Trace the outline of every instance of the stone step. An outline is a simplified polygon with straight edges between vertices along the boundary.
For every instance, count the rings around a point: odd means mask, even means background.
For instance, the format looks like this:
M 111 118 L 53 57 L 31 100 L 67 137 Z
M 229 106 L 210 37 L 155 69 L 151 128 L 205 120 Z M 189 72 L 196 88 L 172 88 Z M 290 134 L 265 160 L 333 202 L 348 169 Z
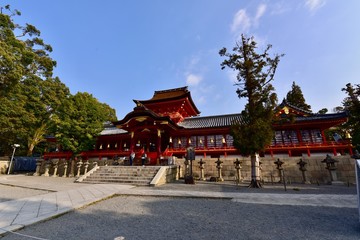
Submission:
M 85 180 L 89 179 L 93 180 L 91 179 L 95 179 L 104 180 L 109 179 L 126 180 L 149 180 L 149 181 L 153 179 L 153 177 L 147 177 L 143 176 L 137 177 L 128 177 L 114 176 L 108 175 L 110 176 L 94 176 L 86 178 Z
M 88 183 L 99 183 L 110 182 L 125 183 L 137 185 L 148 185 L 152 180 L 156 174 L 160 167 L 141 167 L 125 166 L 127 167 L 121 166 L 102 166 L 98 169 L 92 173 L 83 180 L 83 182 Z
M 105 181 L 103 180 L 84 180 L 83 183 L 100 183 L 98 184 L 103 183 L 120 183 L 124 184 L 141 185 L 149 185 L 150 181 L 143 181 L 137 180 L 139 181 L 134 180 L 130 180 L 126 181 L 127 180 L 121 181 L 110 179 L 109 179 Z

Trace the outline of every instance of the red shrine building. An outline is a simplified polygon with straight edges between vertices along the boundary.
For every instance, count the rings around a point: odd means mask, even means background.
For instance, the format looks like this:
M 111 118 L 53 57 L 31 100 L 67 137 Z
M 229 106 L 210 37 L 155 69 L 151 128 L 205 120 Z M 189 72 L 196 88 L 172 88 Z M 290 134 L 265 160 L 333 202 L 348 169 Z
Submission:
M 187 147 L 193 147 L 197 157 L 206 158 L 213 158 L 242 155 L 233 147 L 233 139 L 230 133 L 230 127 L 234 122 L 243 120 L 240 114 L 232 114 L 201 117 L 199 111 L 193 101 L 190 92 L 187 87 L 156 91 L 150 100 L 134 100 L 136 106 L 121 121 L 106 124 L 104 129 L 98 137 L 94 150 L 81 153 L 82 158 L 88 159 L 93 158 L 101 159 L 105 158 L 112 159 L 120 157 L 128 158 L 133 151 L 136 155 L 135 160 L 140 158 L 145 152 L 149 160 L 147 164 L 152 165 L 160 164 L 171 156 L 185 157 Z M 347 116 L 346 112 L 327 114 L 315 114 L 303 110 L 284 102 L 279 105 L 276 115 L 280 120 L 273 124 L 275 136 L 271 144 L 262 154 L 274 156 L 279 154 L 293 156 L 309 155 L 319 153 L 331 153 L 335 155 L 347 153 L 352 154 L 352 146 L 349 139 L 337 139 L 337 141 L 326 139 L 324 131 L 347 121 Z M 45 159 L 54 158 L 69 158 L 72 153 L 50 152 L 43 155 Z

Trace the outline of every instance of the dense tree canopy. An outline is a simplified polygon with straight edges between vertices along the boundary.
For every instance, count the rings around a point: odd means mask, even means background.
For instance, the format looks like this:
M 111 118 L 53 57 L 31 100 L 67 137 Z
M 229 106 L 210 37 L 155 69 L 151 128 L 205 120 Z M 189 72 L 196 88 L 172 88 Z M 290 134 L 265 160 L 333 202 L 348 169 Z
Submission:
M 48 55 L 52 50 L 50 45 L 44 43 L 40 36 L 40 31 L 30 24 L 22 27 L 13 21 L 13 17 L 19 16 L 20 12 L 16 10 L 12 11 L 9 6 L 5 6 L 0 13 L 0 154 L 9 154 L 11 150 L 11 145 L 15 143 L 22 146 L 16 153 L 31 155 L 35 152 L 41 154 L 44 149 L 39 145 L 46 141 L 46 136 L 59 136 L 59 143 L 64 144 L 64 148 L 76 152 L 93 148 L 93 138 L 98 135 L 102 129 L 105 121 L 116 120 L 115 111 L 107 105 L 99 102 L 91 95 L 87 93 L 79 93 L 74 96 L 70 94 L 68 87 L 57 78 L 52 77 L 52 71 L 56 64 Z M 8 14 L 3 13 L 5 10 Z
M 91 149 L 93 149 L 96 141 L 96 136 L 100 133 L 103 128 L 103 124 L 107 121 L 116 120 L 115 111 L 106 104 L 101 103 L 90 94 L 86 93 L 78 93 L 72 96 L 61 106 L 60 113 L 56 117 L 56 138 L 58 142 L 62 147 L 63 150 L 77 153 Z
M 312 112 L 311 111 L 311 106 L 307 104 L 304 97 L 301 89 L 300 86 L 296 85 L 293 81 L 292 88 L 287 94 L 286 97 L 287 102 L 294 106 L 298 107 L 304 110 Z
M 348 111 L 350 115 L 349 117 L 349 121 L 345 124 L 345 127 L 348 132 L 352 137 L 352 142 L 355 147 L 359 152 L 360 150 L 360 84 L 357 84 L 353 85 L 349 83 L 348 83 L 345 88 L 341 89 L 348 95 L 344 100 L 343 103 L 344 109 Z
M 257 53 L 257 44 L 253 38 L 246 38 L 243 34 L 240 42 L 238 42 L 230 54 L 226 48 L 220 49 L 219 55 L 226 58 L 221 64 L 222 69 L 227 67 L 237 72 L 237 88 L 236 92 L 240 98 L 247 98 L 248 102 L 242 112 L 243 121 L 236 123 L 232 126 L 232 133 L 234 140 L 234 146 L 244 155 L 251 155 L 252 161 L 252 180 L 251 187 L 260 187 L 258 171 L 258 161 L 255 155 L 266 148 L 271 142 L 274 133 L 272 127 L 273 114 L 277 101 L 277 96 L 271 83 L 274 77 L 277 66 L 282 55 L 276 55 L 272 58 L 268 55 L 272 45 L 268 45 L 263 53 Z
M 16 10 L 12 11 L 8 5 L 1 9 L 0 18 L 0 97 L 4 97 L 9 89 L 13 87 L 18 83 L 23 80 L 37 76 L 45 79 L 52 76 L 52 71 L 56 64 L 56 62 L 50 58 L 49 54 L 52 50 L 51 46 L 45 43 L 40 37 L 40 31 L 32 25 L 21 26 L 15 23 L 12 18 L 22 14 Z M 3 9 L 7 11 L 8 14 L 3 13 Z

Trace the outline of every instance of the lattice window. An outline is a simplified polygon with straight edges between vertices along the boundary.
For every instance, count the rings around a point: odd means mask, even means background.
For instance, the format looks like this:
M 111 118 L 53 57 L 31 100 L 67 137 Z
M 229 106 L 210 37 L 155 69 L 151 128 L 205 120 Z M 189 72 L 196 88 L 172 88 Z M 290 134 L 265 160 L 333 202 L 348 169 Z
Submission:
M 305 143 L 309 143 L 313 142 L 311 140 L 310 132 L 307 130 L 301 130 L 302 141 Z
M 223 135 L 217 135 L 215 136 L 216 142 L 215 143 L 216 147 L 222 147 L 223 145 Z
M 210 148 L 215 147 L 215 136 L 211 135 L 208 135 L 207 138 L 207 147 Z
M 203 136 L 197 136 L 197 147 L 200 148 L 204 148 L 205 144 L 205 137 Z
M 311 135 L 314 143 L 323 143 L 322 134 L 321 136 L 321 131 L 318 129 L 314 129 L 316 130 L 311 130 Z
M 196 136 L 191 136 L 188 140 L 188 146 L 191 147 L 195 147 L 196 145 Z
M 233 143 L 234 141 L 232 136 L 228 134 L 226 136 L 226 143 L 228 147 L 233 147 Z

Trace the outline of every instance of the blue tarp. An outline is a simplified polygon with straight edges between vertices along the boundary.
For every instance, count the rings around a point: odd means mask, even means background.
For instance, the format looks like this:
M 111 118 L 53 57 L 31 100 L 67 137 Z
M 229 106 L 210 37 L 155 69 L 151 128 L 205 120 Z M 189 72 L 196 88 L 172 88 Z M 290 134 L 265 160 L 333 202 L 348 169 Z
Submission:
M 36 171 L 36 157 L 14 157 L 13 163 L 14 165 L 14 172 L 18 171 L 25 171 L 29 172 Z

